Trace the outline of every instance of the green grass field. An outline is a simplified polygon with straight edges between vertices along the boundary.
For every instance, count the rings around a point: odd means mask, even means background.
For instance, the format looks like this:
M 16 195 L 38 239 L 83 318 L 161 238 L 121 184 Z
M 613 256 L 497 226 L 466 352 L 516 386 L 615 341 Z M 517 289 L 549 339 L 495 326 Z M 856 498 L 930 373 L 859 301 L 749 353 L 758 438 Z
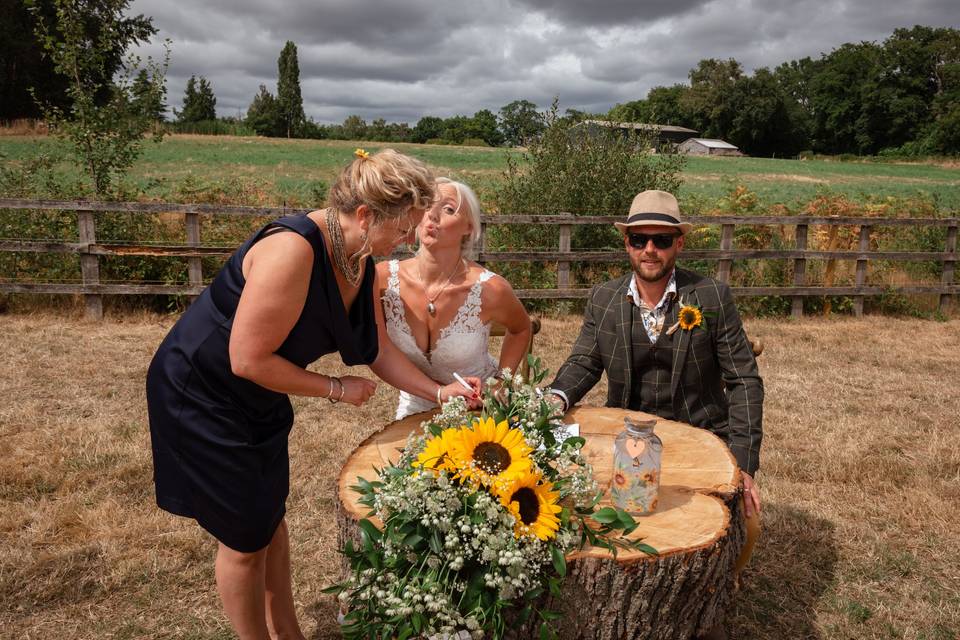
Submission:
M 129 190 L 145 199 L 175 201 L 209 201 L 251 204 L 312 206 L 318 204 L 323 186 L 329 183 L 340 167 L 351 159 L 354 147 L 362 146 L 371 152 L 389 145 L 419 158 L 435 167 L 439 173 L 456 176 L 474 185 L 484 200 L 506 167 L 507 149 L 336 141 L 323 141 L 181 135 L 167 137 L 161 145 L 145 144 L 143 155 L 128 175 Z M 710 210 L 735 184 L 742 184 L 759 196 L 763 209 L 782 204 L 795 211 L 820 194 L 843 195 L 856 202 L 883 202 L 889 199 L 924 200 L 943 212 L 960 210 L 960 168 L 933 164 L 920 164 L 750 158 L 710 158 L 690 157 L 680 195 L 690 211 Z M 77 176 L 62 147 L 53 138 L 25 136 L 1 136 L 0 141 L 0 163 L 9 167 L 43 152 L 66 158 L 56 166 L 59 173 L 67 178 Z

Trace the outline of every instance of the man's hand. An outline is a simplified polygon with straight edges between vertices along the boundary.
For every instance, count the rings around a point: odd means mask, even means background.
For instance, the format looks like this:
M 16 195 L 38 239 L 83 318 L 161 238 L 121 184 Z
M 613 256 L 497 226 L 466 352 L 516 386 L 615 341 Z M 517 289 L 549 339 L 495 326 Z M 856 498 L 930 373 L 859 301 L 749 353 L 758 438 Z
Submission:
M 761 510 L 761 503 L 759 489 L 755 483 L 751 475 L 742 471 L 743 482 L 745 511 L 747 519 L 752 517 L 755 511 L 758 515 Z

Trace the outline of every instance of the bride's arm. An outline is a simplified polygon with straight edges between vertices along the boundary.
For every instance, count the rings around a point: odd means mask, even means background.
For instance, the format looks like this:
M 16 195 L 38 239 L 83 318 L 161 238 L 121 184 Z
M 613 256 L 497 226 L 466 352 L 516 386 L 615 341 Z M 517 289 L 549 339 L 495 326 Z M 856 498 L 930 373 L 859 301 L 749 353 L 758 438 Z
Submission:
M 382 305 L 382 293 L 386 286 L 386 278 L 385 269 L 377 268 L 377 279 L 374 289 L 374 304 L 378 334 L 379 347 L 377 359 L 370 365 L 371 370 L 384 381 L 399 389 L 436 403 L 439 389 L 441 399 L 446 400 L 455 396 L 471 396 L 470 392 L 457 383 L 453 383 L 444 386 L 431 379 L 415 365 L 395 346 L 386 330 L 386 323 Z M 469 382 L 479 389 L 479 379 L 468 378 Z
M 483 297 L 482 308 L 490 314 L 488 320 L 499 323 L 507 330 L 502 343 L 499 361 L 499 369 L 507 368 L 515 372 L 525 355 L 531 335 L 531 325 L 529 316 L 507 280 L 497 275 L 486 282 L 483 288 Z

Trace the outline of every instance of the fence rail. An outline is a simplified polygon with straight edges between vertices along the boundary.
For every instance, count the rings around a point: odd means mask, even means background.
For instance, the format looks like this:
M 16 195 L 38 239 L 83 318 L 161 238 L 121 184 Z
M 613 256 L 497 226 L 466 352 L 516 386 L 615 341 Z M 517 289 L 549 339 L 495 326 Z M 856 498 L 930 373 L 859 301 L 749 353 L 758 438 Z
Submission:
M 954 282 L 959 218 L 901 218 L 789 216 L 690 216 L 689 222 L 721 226 L 719 250 L 685 249 L 683 259 L 717 260 L 716 278 L 729 283 L 733 261 L 764 259 L 793 260 L 793 286 L 732 287 L 735 296 L 778 295 L 792 297 L 792 315 L 802 316 L 805 296 L 853 295 L 855 314 L 862 314 L 864 297 L 894 291 L 907 294 L 939 294 L 939 309 L 946 314 L 953 296 L 960 294 L 960 286 Z M 160 294 L 197 296 L 204 288 L 202 257 L 228 256 L 236 247 L 202 245 L 199 216 L 210 215 L 274 217 L 310 211 L 302 208 L 269 208 L 197 204 L 35 200 L 0 198 L 0 209 L 14 209 L 76 212 L 78 219 L 78 242 L 0 238 L 0 252 L 26 252 L 80 255 L 81 272 L 79 282 L 0 281 L 0 292 L 17 293 L 84 294 L 88 316 L 102 317 L 102 295 Z M 570 287 L 570 263 L 624 263 L 622 251 L 572 251 L 571 242 L 573 226 L 607 224 L 622 220 L 620 216 L 524 215 L 485 215 L 481 225 L 481 238 L 476 258 L 480 262 L 557 262 L 557 287 L 546 289 L 517 289 L 518 296 L 527 299 L 574 299 L 586 297 L 590 289 Z M 96 214 L 104 212 L 142 214 L 183 214 L 184 244 L 97 242 Z M 176 284 L 102 282 L 99 275 L 99 256 L 157 256 L 185 258 L 188 268 L 188 282 Z M 557 251 L 489 251 L 485 241 L 488 226 L 506 224 L 558 226 L 559 240 Z M 870 232 L 877 227 L 917 227 L 947 227 L 944 251 L 870 251 Z M 941 261 L 942 273 L 940 285 L 866 285 L 869 262 L 878 260 L 891 261 Z M 733 249 L 735 228 L 741 226 L 777 225 L 794 227 L 794 249 Z M 806 280 L 807 260 L 827 260 L 829 273 L 837 260 L 856 261 L 854 286 L 810 286 Z M 859 226 L 857 250 L 815 250 L 806 248 L 810 226 L 830 226 L 832 240 L 839 226 Z

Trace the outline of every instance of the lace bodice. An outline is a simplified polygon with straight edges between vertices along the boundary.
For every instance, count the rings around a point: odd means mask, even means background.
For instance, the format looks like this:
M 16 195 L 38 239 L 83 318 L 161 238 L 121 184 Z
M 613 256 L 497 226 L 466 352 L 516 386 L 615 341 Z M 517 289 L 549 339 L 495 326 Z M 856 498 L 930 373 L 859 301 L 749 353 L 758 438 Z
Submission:
M 436 344 L 429 357 L 418 346 L 406 318 L 406 309 L 400 295 L 399 261 L 392 259 L 389 263 L 389 276 L 382 300 L 387 332 L 394 344 L 419 368 L 429 377 L 444 384 L 454 382 L 453 372 L 466 376 L 475 376 L 483 380 L 497 372 L 497 363 L 488 352 L 490 326 L 480 321 L 482 284 L 496 274 L 485 269 L 470 289 L 464 302 L 448 325 L 441 330 Z M 432 402 L 401 391 L 396 419 L 437 406 Z

